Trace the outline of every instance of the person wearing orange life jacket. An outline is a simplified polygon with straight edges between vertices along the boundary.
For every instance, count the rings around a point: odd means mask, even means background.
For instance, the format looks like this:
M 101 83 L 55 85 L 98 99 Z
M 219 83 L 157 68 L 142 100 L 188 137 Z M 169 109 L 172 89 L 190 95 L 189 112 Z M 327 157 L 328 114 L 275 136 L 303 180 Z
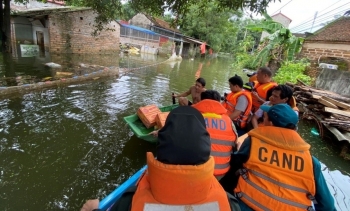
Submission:
M 235 127 L 230 119 L 227 114 L 227 111 L 220 103 L 221 96 L 217 91 L 213 90 L 207 90 L 201 93 L 201 98 L 202 100 L 198 103 L 192 106 L 202 113 L 205 120 L 207 130 L 210 134 L 211 146 L 211 154 L 214 158 L 215 163 L 214 172 L 215 177 L 220 180 L 224 174 L 228 171 L 230 167 L 229 164 L 231 156 L 234 150 L 235 143 L 237 138 Z
M 243 89 L 243 81 L 241 77 L 237 75 L 233 76 L 235 77 L 231 77 L 229 80 L 228 79 L 231 92 L 231 93 L 227 95 L 223 103 L 222 103 L 225 108 L 226 108 L 228 112 L 227 112 L 232 121 L 234 121 L 236 127 L 238 131 L 238 135 L 240 136 L 242 134 L 246 132 L 242 130 L 246 127 L 248 121 L 251 113 L 252 103 L 251 93 L 250 92 Z
M 220 182 L 226 190 L 234 191 L 234 193 L 239 199 L 240 207 L 242 211 L 261 210 L 289 210 L 296 211 L 300 210 L 335 211 L 334 200 L 329 190 L 322 173 L 320 163 L 315 157 L 311 156 L 309 149 L 310 145 L 303 140 L 295 130 L 298 120 L 297 114 L 286 104 L 278 104 L 271 106 L 262 105 L 261 109 L 267 113 L 268 121 L 265 122 L 265 127 L 261 127 L 251 130 L 236 154 L 232 155 L 231 162 L 231 169 Z M 238 182 L 236 185 L 237 179 L 238 174 Z
M 260 67 L 257 72 L 256 76 L 257 80 L 254 84 L 254 89 L 252 92 L 252 99 L 253 101 L 252 112 L 255 112 L 264 102 L 268 101 L 269 97 L 271 96 L 272 90 L 276 85 L 277 87 L 277 83 L 271 81 L 272 79 L 272 74 L 271 70 L 267 67 Z
M 147 162 L 148 168 L 138 181 L 136 189 L 131 197 L 124 197 L 124 195 L 111 207 L 110 211 L 119 211 L 164 210 L 181 211 L 186 210 L 190 207 L 193 210 L 232 211 L 239 211 L 239 207 L 235 198 L 231 195 L 226 193 L 213 174 L 214 170 L 214 158 L 210 155 L 211 147 L 210 136 L 206 129 L 205 121 L 201 113 L 196 109 L 189 106 L 179 106 L 171 111 L 166 120 L 164 127 L 160 130 L 158 135 L 157 158 L 155 158 L 151 152 L 147 152 Z M 96 207 L 96 205 L 90 209 L 86 209 L 83 211 L 90 211 Z
M 294 98 L 292 89 L 289 86 L 285 85 L 279 85 L 272 89 L 272 94 L 269 99 L 271 101 L 267 101 L 262 105 L 268 105 L 270 106 L 283 103 L 286 103 L 291 106 L 291 107 L 296 113 L 298 116 L 298 108 L 296 107 L 296 103 Z M 254 114 L 251 120 L 251 121 L 253 128 L 256 128 L 263 125 L 263 121 L 264 113 L 260 107 Z
M 249 82 L 251 83 L 255 83 L 257 80 L 257 72 L 255 72 L 251 73 L 247 74 L 247 75 L 249 78 Z

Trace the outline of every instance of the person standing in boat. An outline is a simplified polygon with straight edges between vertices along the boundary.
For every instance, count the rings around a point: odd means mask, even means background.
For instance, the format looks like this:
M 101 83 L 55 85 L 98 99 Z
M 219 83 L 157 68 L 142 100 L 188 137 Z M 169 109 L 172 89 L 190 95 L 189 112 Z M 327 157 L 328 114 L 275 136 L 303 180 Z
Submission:
M 269 100 L 269 96 L 270 97 L 272 93 L 272 89 L 277 86 L 277 83 L 273 82 L 272 81 L 272 74 L 271 70 L 267 67 L 260 67 L 257 72 L 256 75 L 257 80 L 254 84 L 254 88 L 252 92 L 252 99 L 253 101 L 252 112 L 254 112 L 259 109 L 262 104 Z
M 222 106 L 220 102 L 221 98 L 220 94 L 214 90 L 207 90 L 201 93 L 201 101 L 196 104 L 192 106 L 202 113 L 205 120 L 207 130 L 210 135 L 211 145 L 211 154 L 214 158 L 215 164 L 214 173 L 215 177 L 219 180 L 226 174 L 230 167 L 229 163 L 231 157 L 231 153 L 233 153 L 237 136 L 235 127 L 233 123 L 227 114 L 227 110 Z
M 220 181 L 225 190 L 232 193 L 238 197 L 240 206 L 242 211 L 261 210 L 300 210 L 335 211 L 334 200 L 328 188 L 322 173 L 320 162 L 309 153 L 310 145 L 303 140 L 295 130 L 298 122 L 298 117 L 294 110 L 287 104 L 278 104 L 271 106 L 262 105 L 261 109 L 267 113 L 267 121 L 265 121 L 265 127 L 259 127 L 250 131 L 237 153 L 233 154 L 231 160 L 231 169 Z
M 210 136 L 206 129 L 205 121 L 201 113 L 196 109 L 190 106 L 179 106 L 170 112 L 166 120 L 165 125 L 159 132 L 158 136 L 157 157 L 156 159 L 151 151 L 146 153 L 148 168 L 139 180 L 137 186 L 130 189 L 111 207 L 110 211 L 125 211 L 129 210 L 133 211 L 148 210 L 177 210 L 181 211 L 189 209 L 195 210 L 226 211 L 239 211 L 240 209 L 236 198 L 226 192 L 214 176 L 214 158 L 210 156 L 211 150 Z M 98 200 L 88 200 L 81 211 L 91 211 L 98 208 Z
M 179 104 L 179 105 L 184 106 L 190 105 L 198 103 L 201 99 L 200 97 L 201 93 L 205 91 L 206 90 L 205 87 L 206 83 L 205 79 L 200 77 L 201 78 L 196 79 L 195 84 L 196 85 L 191 86 L 188 91 L 185 92 L 177 95 L 173 93 L 173 97 L 178 98 Z M 192 102 L 187 99 L 187 95 L 188 96 L 191 95 L 192 97 Z
M 227 113 L 231 119 L 234 123 L 238 132 L 238 136 L 239 136 L 245 133 L 245 128 L 248 122 L 250 115 L 251 115 L 252 101 L 251 93 L 250 92 L 243 89 L 243 81 L 241 77 L 237 75 L 233 76 L 235 77 L 231 77 L 229 80 L 228 79 L 231 92 L 231 93 L 226 96 L 222 105 L 227 109 Z
M 279 85 L 272 89 L 272 94 L 269 99 L 271 101 L 267 101 L 262 105 L 268 105 L 270 106 L 278 104 L 283 104 L 288 103 L 291 107 L 296 113 L 298 116 L 298 108 L 296 107 L 296 103 L 294 98 L 292 89 L 289 86 L 285 85 Z M 263 126 L 263 122 L 264 112 L 260 107 L 254 114 L 251 120 L 251 121 L 253 128 L 257 128 L 260 122 Z

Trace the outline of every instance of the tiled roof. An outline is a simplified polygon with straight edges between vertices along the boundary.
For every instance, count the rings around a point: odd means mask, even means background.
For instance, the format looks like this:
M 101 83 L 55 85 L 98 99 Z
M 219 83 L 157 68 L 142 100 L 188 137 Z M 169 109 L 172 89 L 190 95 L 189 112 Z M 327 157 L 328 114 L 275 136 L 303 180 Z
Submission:
M 336 20 L 317 31 L 312 35 L 311 36 L 306 38 L 307 41 L 325 41 L 346 42 L 350 42 L 350 17 L 340 17 L 340 18 Z
M 158 18 L 153 17 L 149 15 L 145 15 L 148 19 L 152 21 L 154 25 L 168 30 L 173 31 L 180 33 L 181 32 L 177 29 L 170 26 L 170 24 L 165 21 Z

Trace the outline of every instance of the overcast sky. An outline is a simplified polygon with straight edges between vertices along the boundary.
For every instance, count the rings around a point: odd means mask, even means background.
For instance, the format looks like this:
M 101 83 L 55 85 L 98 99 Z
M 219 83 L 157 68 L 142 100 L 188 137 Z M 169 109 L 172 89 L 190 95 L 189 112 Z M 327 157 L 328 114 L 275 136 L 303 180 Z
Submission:
M 270 16 L 277 13 L 281 10 L 281 13 L 285 15 L 292 20 L 292 21 L 289 27 L 293 32 L 305 32 L 306 29 L 310 29 L 316 12 L 318 12 L 314 25 L 313 30 L 314 31 L 319 28 L 324 24 L 333 19 L 335 15 L 339 14 L 343 15 L 346 10 L 350 10 L 350 0 L 281 0 L 281 2 L 277 1 L 272 3 L 268 6 L 267 11 Z

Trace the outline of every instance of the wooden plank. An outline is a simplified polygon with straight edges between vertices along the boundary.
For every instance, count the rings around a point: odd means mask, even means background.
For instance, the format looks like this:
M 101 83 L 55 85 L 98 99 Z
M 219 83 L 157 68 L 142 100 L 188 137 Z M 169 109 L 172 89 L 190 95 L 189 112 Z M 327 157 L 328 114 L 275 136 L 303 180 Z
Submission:
M 312 94 L 312 98 L 317 99 L 317 100 L 323 97 L 319 95 L 316 95 Z
M 321 97 L 321 98 L 318 99 L 318 102 L 322 104 L 331 108 L 338 109 L 338 107 L 334 104 L 326 100 Z
M 324 107 L 324 111 L 327 112 L 338 114 L 344 116 L 350 117 L 350 112 L 345 111 L 337 109 L 326 107 Z
M 336 105 L 341 108 L 343 108 L 347 110 L 350 110 L 350 104 L 344 103 L 333 99 L 325 96 L 322 97 L 322 98 Z

